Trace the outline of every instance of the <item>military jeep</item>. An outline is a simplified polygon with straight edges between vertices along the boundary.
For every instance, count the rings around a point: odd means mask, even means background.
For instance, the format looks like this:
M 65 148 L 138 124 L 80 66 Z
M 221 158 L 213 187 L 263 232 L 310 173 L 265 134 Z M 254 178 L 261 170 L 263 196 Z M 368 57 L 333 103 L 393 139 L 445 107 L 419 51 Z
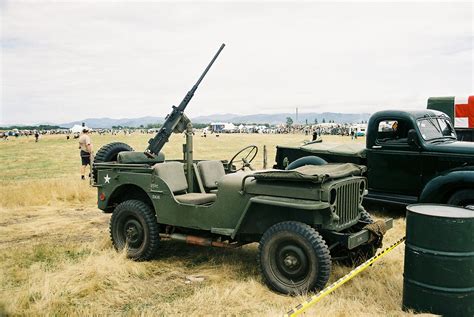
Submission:
M 98 208 L 112 214 L 110 222 L 110 234 L 114 247 L 118 250 L 126 249 L 127 255 L 134 260 L 150 260 L 159 252 L 160 239 L 180 240 L 190 244 L 206 246 L 233 248 L 258 241 L 258 261 L 263 278 L 270 288 L 280 293 L 293 294 L 323 288 L 328 281 L 331 269 L 331 260 L 356 262 L 373 254 L 380 245 L 382 235 L 371 227 L 372 220 L 361 204 L 367 188 L 366 178 L 362 176 L 366 168 L 352 163 L 301 166 L 293 170 L 254 170 L 251 164 L 258 152 L 257 146 L 249 146 L 239 151 L 229 160 L 192 160 L 192 125 L 182 112 L 197 88 L 196 84 L 178 107 L 174 108 L 156 137 L 150 140 L 148 149 L 144 152 L 136 152 L 126 144 L 117 142 L 102 147 L 98 152 L 93 165 L 94 185 L 98 190 Z M 186 141 L 183 160 L 166 160 L 161 148 L 173 132 L 186 132 Z M 393 222 L 389 219 L 381 222 L 383 227 L 390 228 Z

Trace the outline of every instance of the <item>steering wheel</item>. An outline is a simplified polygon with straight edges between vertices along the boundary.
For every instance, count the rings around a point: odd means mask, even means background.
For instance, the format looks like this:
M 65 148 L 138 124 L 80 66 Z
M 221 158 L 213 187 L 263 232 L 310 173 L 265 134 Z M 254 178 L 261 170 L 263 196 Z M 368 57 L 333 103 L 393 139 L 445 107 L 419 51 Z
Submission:
M 254 160 L 258 152 L 258 147 L 254 145 L 250 145 L 246 147 L 245 147 L 239 151 L 232 157 L 227 165 L 230 172 L 235 172 L 240 170 L 244 170 L 247 166 L 250 170 L 254 170 L 250 163 Z M 241 167 L 237 169 L 233 169 L 233 163 L 235 159 L 240 156 L 240 157 L 242 161 L 242 165 Z

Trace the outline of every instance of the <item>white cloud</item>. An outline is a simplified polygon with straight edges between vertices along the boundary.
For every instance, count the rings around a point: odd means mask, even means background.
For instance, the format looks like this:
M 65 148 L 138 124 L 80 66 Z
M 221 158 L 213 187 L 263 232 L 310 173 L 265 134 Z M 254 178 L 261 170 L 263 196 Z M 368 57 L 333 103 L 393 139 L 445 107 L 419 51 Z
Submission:
M 90 117 L 135 117 L 149 115 L 165 116 L 170 110 L 170 105 L 178 103 L 197 78 L 221 43 L 225 42 L 227 46 L 192 101 L 187 112 L 190 116 L 227 112 L 247 114 L 259 112 L 292 111 L 296 105 L 302 111 L 370 112 L 390 107 L 405 108 L 423 108 L 429 95 L 466 95 L 473 94 L 472 3 L 460 3 L 199 3 L 53 2 L 29 3 L 7 2 L 0 6 L 2 17 L 1 123 L 62 122 Z

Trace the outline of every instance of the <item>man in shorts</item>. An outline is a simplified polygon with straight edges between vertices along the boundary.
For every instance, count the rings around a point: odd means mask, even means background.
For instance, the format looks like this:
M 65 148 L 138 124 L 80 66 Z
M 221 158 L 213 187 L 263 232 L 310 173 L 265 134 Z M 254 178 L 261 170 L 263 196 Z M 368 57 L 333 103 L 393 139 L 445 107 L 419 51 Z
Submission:
M 84 128 L 80 137 L 79 138 L 79 145 L 81 160 L 81 179 L 85 181 L 85 173 L 86 167 L 88 164 L 90 169 L 91 165 L 91 160 L 93 153 L 93 149 L 90 136 L 89 135 L 89 130 L 86 128 Z M 91 175 L 89 171 L 89 173 L 89 178 Z

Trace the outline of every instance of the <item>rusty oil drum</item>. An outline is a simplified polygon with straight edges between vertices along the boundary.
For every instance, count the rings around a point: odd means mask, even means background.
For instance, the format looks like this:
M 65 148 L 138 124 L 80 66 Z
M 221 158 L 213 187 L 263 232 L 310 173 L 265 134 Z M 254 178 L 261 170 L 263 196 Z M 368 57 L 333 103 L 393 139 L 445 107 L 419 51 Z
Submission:
M 428 312 L 448 316 L 474 316 L 474 210 L 451 206 L 430 204 L 415 204 L 407 206 L 406 225 L 406 240 L 404 270 L 403 297 L 403 309 L 418 312 Z

